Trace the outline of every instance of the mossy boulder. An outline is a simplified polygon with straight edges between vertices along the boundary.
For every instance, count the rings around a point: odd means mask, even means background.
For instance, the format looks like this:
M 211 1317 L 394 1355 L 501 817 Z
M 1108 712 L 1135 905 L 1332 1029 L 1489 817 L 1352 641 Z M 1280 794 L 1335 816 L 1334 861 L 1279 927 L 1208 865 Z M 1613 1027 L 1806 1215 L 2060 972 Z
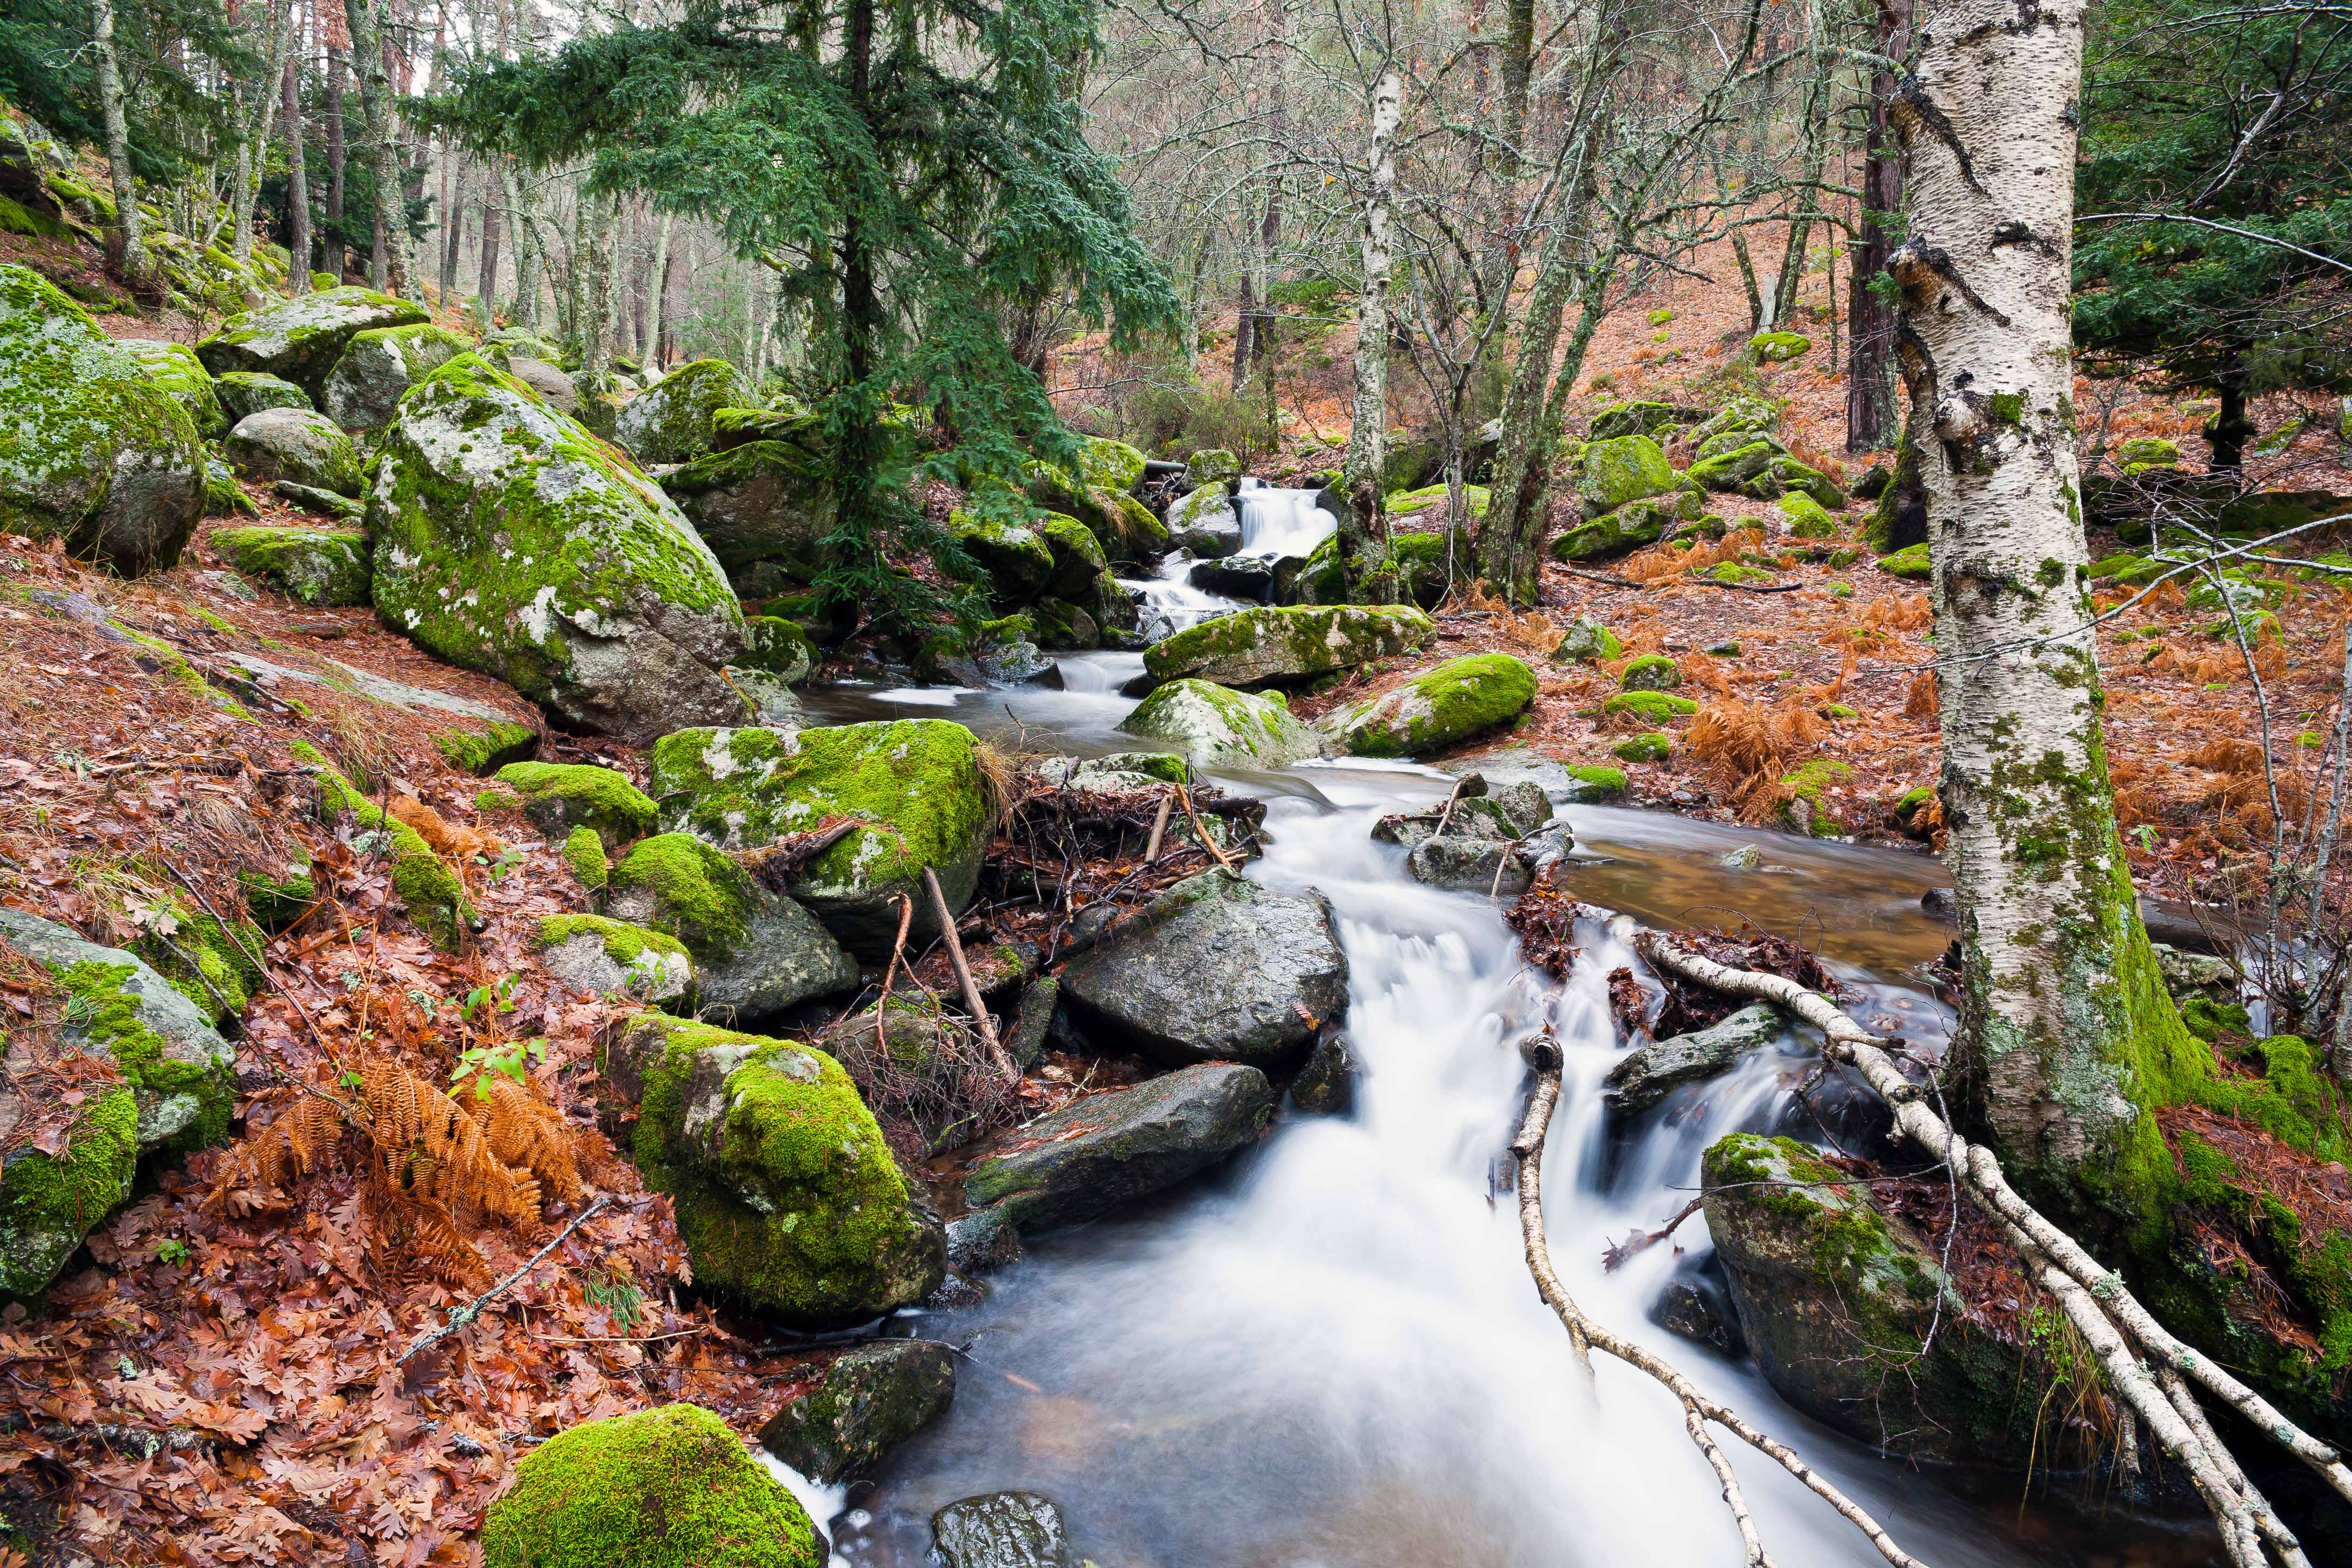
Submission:
M 301 386 L 315 406 L 321 402 L 326 381 L 353 337 L 364 331 L 425 324 L 430 317 L 421 305 L 359 287 L 344 286 L 271 302 L 229 318 L 220 330 L 196 345 L 197 355 L 215 377 L 235 372 L 264 373 Z
M 353 334 L 323 383 L 320 406 L 328 416 L 345 429 L 373 430 L 388 423 L 401 397 L 418 381 L 472 346 L 460 335 L 436 325 L 422 323 L 365 330 Z
M 1235 688 L 1300 680 L 1417 649 L 1433 638 L 1435 627 L 1423 612 L 1412 606 L 1295 605 L 1257 608 L 1206 621 L 1169 637 L 1145 651 L 1145 670 L 1156 680 L 1193 678 Z
M 79 306 L 38 274 L 20 267 L 0 265 L 0 530 L 39 540 L 60 539 L 69 553 L 128 576 L 171 567 L 203 512 L 206 496 L 205 454 L 196 427 L 184 408 L 148 374 L 135 355 L 107 339 Z
M 255 413 L 273 408 L 310 409 L 313 406 L 309 394 L 299 386 L 276 375 L 257 372 L 230 372 L 215 376 L 213 384 L 215 396 L 232 425 Z
M 1241 465 L 1235 452 L 1223 448 L 1210 448 L 1193 451 L 1186 461 L 1186 479 L 1197 488 L 1237 480 L 1241 476 Z
M 322 808 L 331 821 L 348 815 L 370 837 L 369 849 L 388 849 L 393 862 L 392 889 L 409 918 L 442 949 L 455 950 L 464 931 L 484 924 L 460 879 L 412 826 L 385 813 L 376 800 L 355 787 L 310 742 L 295 740 L 289 750 L 317 776 Z
M 1580 801 L 1608 800 L 1621 797 L 1626 793 L 1628 785 L 1627 776 L 1622 769 L 1595 764 L 1575 764 L 1567 766 L 1566 771 L 1579 789 L 1576 798 Z
M 1730 399 L 1719 409 L 1694 428 L 1690 437 L 1695 444 L 1704 445 L 1706 441 L 1727 431 L 1752 431 L 1768 433 L 1778 429 L 1781 416 L 1780 406 L 1771 401 L 1743 395 Z
M 837 510 L 835 492 L 824 466 L 797 446 L 773 441 L 754 441 L 698 457 L 662 477 L 661 486 L 732 578 L 743 580 L 757 564 L 771 563 L 787 575 L 803 581 L 813 579 L 821 564 L 822 541 L 834 526 Z
M 1790 491 L 1779 498 L 1776 505 L 1788 520 L 1787 529 L 1790 536 L 1801 539 L 1823 540 L 1837 537 L 1839 527 L 1836 518 L 1813 497 L 1801 491 Z
M 976 1208 L 994 1205 L 1023 1230 L 1040 1231 L 1098 1217 L 1137 1199 L 1172 1187 L 1224 1160 L 1256 1140 L 1271 1115 L 1278 1096 L 1258 1067 L 1212 1061 L 1182 1068 L 1129 1089 L 1088 1096 L 1013 1131 L 978 1163 L 965 1184 L 966 1199 Z
M 560 852 L 567 868 L 583 888 L 593 893 L 602 892 L 608 886 L 610 872 L 610 857 L 602 838 L 594 828 L 584 826 L 574 829 L 566 836 Z
M 1702 1162 L 1704 1210 L 1746 1338 L 1768 1383 L 1797 1409 L 1860 1441 L 1917 1459 L 2023 1464 L 2034 1456 L 2037 1414 L 2059 1373 L 2032 1340 L 2004 1344 L 1988 1331 L 1946 1275 L 1938 1251 L 1906 1219 L 1874 1205 L 1871 1190 L 1794 1140 L 1737 1133 L 1710 1146 Z
M 1362 756 L 1409 757 L 1437 751 L 1513 721 L 1531 705 L 1537 690 L 1537 677 L 1526 663 L 1507 654 L 1487 653 L 1456 658 L 1419 674 L 1391 690 L 1333 714 L 1324 726 L 1347 753 Z
M 826 1365 L 814 1385 L 803 1388 L 761 1427 L 759 1440 L 772 1454 L 813 1481 L 827 1486 L 872 1472 L 889 1453 L 949 1410 L 955 1392 L 956 1349 L 933 1341 L 889 1339 L 850 1349 Z
M 1206 680 L 1179 679 L 1157 688 L 1120 722 L 1121 731 L 1167 742 L 1199 765 L 1216 768 L 1274 769 L 1320 754 L 1325 743 L 1317 731 L 1292 716 L 1280 693 L 1244 693 Z
M 1169 528 L 1148 506 L 1125 490 L 1093 487 L 1053 464 L 1034 462 L 1028 465 L 1027 493 L 1035 505 L 1076 518 L 1094 533 L 1109 561 L 1135 563 L 1167 546 L 1170 539 Z
M 116 339 L 118 346 L 131 353 L 153 383 L 175 400 L 189 416 L 200 437 L 210 441 L 225 434 L 232 423 L 216 394 L 212 377 L 189 345 L 160 339 Z
M 137 1164 L 136 1108 L 133 1091 L 119 1083 L 91 1086 L 61 1131 L 54 1154 L 26 1143 L 0 1153 L 0 1292 L 16 1298 L 37 1295 L 53 1281 L 92 1228 L 130 1196 Z M 0 1099 L 0 1113 L 13 1123 L 24 1110 L 13 1095 Z
M 1602 710 L 1605 716 L 1630 714 L 1646 722 L 1662 723 L 1677 717 L 1687 717 L 1696 712 L 1699 705 L 1696 700 L 1669 692 L 1645 689 L 1616 692 L 1604 700 Z
M 1079 477 L 1087 485 L 1099 489 L 1118 492 L 1130 491 L 1143 480 L 1148 462 L 1141 449 L 1110 437 L 1089 437 L 1080 438 Z
M 805 1511 L 791 1492 L 761 1468 L 719 1415 L 681 1403 L 573 1426 L 526 1454 L 516 1467 L 514 1485 L 491 1504 L 482 1522 L 480 1542 L 484 1568 L 824 1568 L 827 1553 Z
M 1779 363 L 1791 361 L 1810 352 L 1812 345 L 1810 338 L 1799 333 L 1782 331 L 1758 333 L 1748 341 L 1748 352 L 1759 363 Z
M 1829 837 L 1845 830 L 1835 806 L 1831 792 L 1840 790 L 1854 776 L 1852 766 L 1832 758 L 1815 757 L 1799 765 L 1781 779 L 1782 802 L 1779 811 L 1781 823 L 1795 832 Z
M 65 927 L 20 911 L 0 907 L 0 939 L 44 968 L 70 1001 L 60 1014 L 59 1034 L 66 1044 L 110 1059 L 134 1100 L 133 1142 L 137 1152 L 190 1150 L 217 1142 L 226 1136 L 236 1096 L 231 1076 L 235 1054 L 197 1005 L 135 953 L 87 942 Z M 92 1226 L 103 1215 L 103 1209 L 87 1215 Z
M 869 1321 L 929 1296 L 944 1277 L 944 1237 L 921 1213 L 855 1085 L 835 1059 L 812 1047 L 649 1014 L 641 1016 L 611 1050 L 609 1076 L 617 1093 L 636 1091 L 638 1117 L 631 1151 L 650 1188 L 670 1195 L 698 1283 L 794 1327 L 826 1328 Z
M 745 642 L 739 661 L 741 666 L 769 674 L 790 687 L 807 679 L 816 661 L 817 648 L 807 632 L 797 622 L 779 616 L 745 616 Z
M 488 806 L 520 808 L 550 840 L 583 826 L 593 828 L 609 849 L 654 831 L 658 816 L 655 803 L 616 770 L 592 764 L 560 764 L 531 761 L 510 763 L 495 774 L 496 788 L 483 792 L 482 803 Z
M 1781 456 L 1777 442 L 1757 437 L 1694 462 L 1687 471 L 1687 480 L 1712 492 L 1730 494 L 1747 493 L 1746 487 L 1759 477 L 1768 474 L 1773 461 Z
M 1450 489 L 1445 484 L 1436 484 L 1412 490 L 1393 493 L 1383 499 L 1383 510 L 1392 519 L 1410 519 L 1424 513 L 1423 525 L 1443 525 L 1450 502 Z M 1463 488 L 1464 513 L 1472 518 L 1484 518 L 1489 505 L 1490 492 L 1486 486 L 1465 484 Z
M 1891 576 L 1912 581 L 1928 581 L 1932 575 L 1933 569 L 1929 546 L 1924 541 L 1880 557 L 1876 563 L 1879 569 Z
M 1240 550 L 1242 535 L 1240 520 L 1229 483 L 1219 480 L 1202 483 L 1170 505 L 1165 521 L 1171 544 L 1202 559 L 1216 559 L 1233 555 Z
M 1597 519 L 1635 500 L 1673 491 L 1681 482 L 1659 445 L 1647 435 L 1633 435 L 1591 442 L 1585 447 L 1577 479 L 1579 506 L 1586 519 Z
M 683 725 L 739 717 L 744 703 L 719 674 L 742 647 L 740 609 L 716 559 L 663 491 L 577 424 L 556 414 L 520 383 L 469 353 L 445 363 L 404 397 L 383 439 L 367 517 L 374 545 L 374 598 L 380 616 L 430 653 L 500 679 L 571 726 L 640 742 Z
M 958 509 L 949 516 L 948 531 L 986 575 L 992 597 L 1001 609 L 1024 604 L 1055 583 L 1055 552 L 1037 531 L 1016 522 L 979 516 Z
M 1597 663 L 1620 658 L 1622 650 L 1622 641 L 1605 625 L 1589 614 L 1579 616 L 1570 626 L 1549 657 L 1553 663 Z
M 1034 530 L 1045 545 L 1054 562 L 1046 585 L 1047 592 L 1070 602 L 1101 604 L 1104 597 L 1103 586 L 1108 581 L 1113 592 L 1121 592 L 1110 574 L 1108 560 L 1092 531 L 1072 517 L 1046 511 Z
M 1626 662 L 1620 674 L 1621 689 L 1630 691 L 1661 691 L 1674 689 L 1681 684 L 1682 675 L 1678 665 L 1671 657 L 1660 654 L 1649 654 L 1637 657 Z
M 692 1013 L 695 1003 L 697 978 L 690 955 L 681 942 L 662 932 L 593 914 L 566 914 L 543 917 L 532 943 L 544 968 L 578 989 L 593 995 L 632 998 L 677 1013 Z
M 1389 537 L 1387 563 L 1396 588 L 1409 601 L 1428 611 L 1441 603 L 1447 589 L 1448 542 L 1445 535 L 1433 532 L 1394 531 Z M 1300 604 L 1332 605 L 1349 602 L 1338 555 L 1337 534 L 1319 542 L 1295 580 L 1294 591 Z
M 284 480 L 342 496 L 359 497 L 363 484 L 359 451 L 350 437 L 326 416 L 307 410 L 278 408 L 260 411 L 239 421 L 223 443 L 223 453 L 242 476 L 262 482 Z
M 314 606 L 364 605 L 371 602 L 371 563 L 367 538 L 359 531 L 255 526 L 215 530 L 208 541 L 238 572 L 289 597 Z
M 642 463 L 688 463 L 714 450 L 715 414 L 720 409 L 752 407 L 760 402 L 755 390 L 739 370 L 724 359 L 707 359 L 686 363 L 627 402 L 619 412 L 614 437 Z
M 937 930 L 921 878 L 927 867 L 936 875 L 950 910 L 960 913 L 972 898 L 991 820 L 979 773 L 977 742 L 969 729 L 943 720 L 908 720 L 805 729 L 793 735 L 761 728 L 688 730 L 665 736 L 653 749 L 650 788 L 667 826 L 729 847 L 756 847 L 848 817 L 860 826 L 796 872 L 788 889 L 854 952 L 879 961 L 894 945 L 900 896 L 914 900 L 916 941 L 930 941 Z
M 1606 441 L 1634 435 L 1654 437 L 1675 426 L 1683 416 L 1674 404 L 1654 400 L 1632 400 L 1611 404 L 1593 415 L 1588 432 L 1592 441 Z
M 1664 761 L 1672 754 L 1673 746 L 1672 736 L 1661 731 L 1646 731 L 1617 742 L 1611 747 L 1612 753 L 1622 761 L 1642 763 Z
M 1553 540 L 1549 550 L 1554 559 L 1566 563 L 1607 562 L 1658 542 L 1680 521 L 1685 510 L 1695 517 L 1698 508 L 1687 503 L 1685 496 L 1676 495 L 1632 501 L 1596 519 L 1568 529 Z
M 748 1024 L 763 1022 L 806 1000 L 843 991 L 856 984 L 857 966 L 826 931 L 793 900 L 770 889 L 726 855 L 688 834 L 663 834 L 639 841 L 608 873 L 608 910 L 614 918 L 674 937 L 683 944 L 698 972 L 700 1004 L 713 1015 Z

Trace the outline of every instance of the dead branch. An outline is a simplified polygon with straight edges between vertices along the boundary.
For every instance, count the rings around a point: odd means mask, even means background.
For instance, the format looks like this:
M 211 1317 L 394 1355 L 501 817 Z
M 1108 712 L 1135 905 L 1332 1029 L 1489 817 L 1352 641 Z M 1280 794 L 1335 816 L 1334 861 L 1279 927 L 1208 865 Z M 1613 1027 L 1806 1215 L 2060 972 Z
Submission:
M 394 1365 L 401 1364 L 431 1344 L 447 1337 L 467 1326 L 492 1301 L 532 1270 L 551 1251 L 587 1221 L 607 1206 L 609 1200 L 601 1194 L 530 1257 L 523 1265 L 457 1310 L 439 1327 L 418 1334 L 395 1360 Z
M 950 963 L 967 1007 L 997 1073 L 1008 1082 L 1017 1082 L 1021 1072 L 1006 1054 L 999 1039 L 992 1019 L 981 997 L 965 956 L 954 918 L 932 868 L 923 867 L 922 879 L 945 942 Z
M 1948 1165 L 2006 1230 L 2012 1244 L 2097 1353 L 2118 1394 L 2185 1467 L 2216 1517 L 2232 1563 L 2257 1568 L 2265 1562 L 2264 1541 L 2286 1568 L 2306 1562 L 2294 1537 L 2213 1434 L 2188 1385 L 2192 1381 L 2231 1406 L 2322 1475 L 2338 1494 L 2352 1500 L 2352 1472 L 2334 1448 L 2307 1434 L 2233 1374 L 2166 1331 L 2121 1279 L 2014 1191 L 1990 1149 L 1968 1143 L 1927 1104 L 1922 1089 L 1904 1077 L 1882 1038 L 1870 1034 L 1821 994 L 1784 977 L 1727 968 L 1654 931 L 1638 935 L 1636 947 L 1651 963 L 1712 988 L 1774 1002 L 1822 1029 L 1825 1056 L 1853 1067 L 1894 1110 L 1897 1125 L 1914 1142 Z
M 1693 1198 L 1657 1231 L 1634 1230 L 1622 1243 L 1612 1245 L 1603 1253 L 1604 1271 L 1613 1272 L 1633 1258 L 1654 1245 L 1670 1237 L 1678 1226 L 1703 1207 L 1703 1198 Z

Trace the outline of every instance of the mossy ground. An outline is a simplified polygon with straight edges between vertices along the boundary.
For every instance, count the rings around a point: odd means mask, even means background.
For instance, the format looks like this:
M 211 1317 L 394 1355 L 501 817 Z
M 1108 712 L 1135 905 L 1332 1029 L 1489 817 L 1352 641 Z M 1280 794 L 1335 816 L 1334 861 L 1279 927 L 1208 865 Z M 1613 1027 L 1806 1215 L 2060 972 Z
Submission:
M 331 813 L 348 814 L 362 826 L 384 834 L 394 859 L 392 885 L 410 917 L 438 946 L 453 951 L 479 919 L 459 877 L 411 826 L 385 814 L 377 803 L 357 789 L 314 747 L 298 739 L 289 747 L 298 759 L 310 765 L 318 774 L 323 807 Z

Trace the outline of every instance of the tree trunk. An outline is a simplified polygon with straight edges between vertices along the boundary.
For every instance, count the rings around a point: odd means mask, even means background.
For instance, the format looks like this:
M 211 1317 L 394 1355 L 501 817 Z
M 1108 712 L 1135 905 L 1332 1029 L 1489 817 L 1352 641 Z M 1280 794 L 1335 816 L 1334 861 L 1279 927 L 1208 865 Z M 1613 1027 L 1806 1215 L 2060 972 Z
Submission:
M 310 289 L 311 249 L 311 227 L 309 204 L 306 137 L 301 114 L 299 89 L 300 58 L 290 53 L 282 69 L 280 117 L 285 134 L 289 164 L 289 181 L 287 244 L 289 254 L 289 288 L 298 296 Z
M 457 176 L 453 194 L 453 165 L 458 161 L 455 147 L 445 146 L 439 182 L 436 213 L 442 232 L 441 257 L 437 280 L 439 303 L 446 309 L 455 291 L 462 237 L 464 201 L 464 181 L 462 175 Z
M 646 322 L 642 356 L 645 369 L 651 371 L 662 364 L 662 336 L 671 264 L 674 216 L 665 213 L 660 220 L 648 280 Z
M 363 135 L 374 194 L 369 277 L 372 287 L 398 295 L 414 295 L 415 289 L 406 214 L 405 174 L 396 135 L 385 42 L 381 31 L 381 0 L 347 0 L 346 13 L 352 37 L 353 66 L 359 79 Z
M 1257 259 L 1260 269 L 1257 288 L 1259 320 L 1251 344 L 1253 373 L 1263 371 L 1267 375 L 1268 401 L 1272 403 L 1271 355 L 1274 348 L 1276 303 L 1273 296 L 1283 216 L 1283 175 L 1271 160 L 1265 173 L 1265 203 Z M 1289 130 L 1286 101 L 1287 30 L 1287 0 L 1267 0 L 1271 47 L 1268 63 L 1268 142 L 1271 159 L 1280 159 L 1286 148 Z
M 2084 0 L 2050 0 L 2008 25 L 1972 26 L 1979 13 L 1944 2 L 1925 18 L 1916 79 L 1893 115 L 1907 154 L 1909 237 L 1889 261 L 1903 295 L 1896 333 L 1918 426 L 1930 533 L 1942 749 L 1941 797 L 1958 903 L 1961 963 L 1959 1057 L 1980 1116 L 2009 1173 L 2058 1203 L 2079 1205 L 2084 1168 L 2110 1169 L 2131 1144 L 2158 1138 L 2132 1093 L 2163 1079 L 2162 1054 L 2180 1029 L 2156 969 L 2117 834 L 2101 726 L 2102 686 L 2093 639 L 2084 534 L 2075 506 L 2068 270 Z
M 1395 175 L 1395 141 L 1401 122 L 1403 87 L 1401 73 L 1391 62 L 1374 83 L 1371 95 L 1368 185 L 1361 237 L 1362 287 L 1360 301 L 1350 432 L 1343 472 L 1345 507 L 1339 519 L 1336 548 L 1349 600 L 1357 600 L 1367 579 L 1385 577 L 1389 589 L 1375 589 L 1381 602 L 1392 597 L 1393 574 L 1387 561 L 1381 516 L 1385 447 L 1390 288 L 1393 267 L 1392 196 Z
M 497 312 L 497 289 L 500 260 L 502 214 L 498 179 L 492 172 L 485 169 L 480 204 L 477 297 L 479 312 L 486 325 Z
M 1887 119 L 1897 88 L 1893 73 L 1882 70 L 1872 76 L 1857 236 L 1850 258 L 1848 417 L 1847 451 L 1856 453 L 1881 450 L 1891 445 L 1897 431 L 1894 310 L 1874 286 L 1884 272 L 1893 243 L 1876 215 L 1898 212 L 1903 193 L 1903 163 Z M 1878 0 L 1878 53 L 1901 60 L 1910 52 L 1911 0 Z
M 233 99 L 238 117 L 239 140 L 235 172 L 236 183 L 232 194 L 232 255 L 241 263 L 250 260 L 255 235 L 255 213 L 266 168 L 267 148 L 275 130 L 276 117 L 282 92 L 273 89 L 289 56 L 294 19 L 289 0 L 279 0 L 268 33 L 267 74 L 249 87 L 237 82 Z M 248 92 L 252 108 L 246 110 Z
M 1769 329 L 1770 324 L 1769 293 L 1760 286 L 1744 231 L 1735 231 L 1732 239 L 1733 248 L 1745 289 L 1750 314 L 1749 330 L 1750 335 Z
M 2214 381 L 2220 405 L 2217 413 L 2203 427 L 2202 433 L 2210 448 L 2210 468 L 2217 472 L 2235 471 L 2242 468 L 2244 447 L 2260 433 L 2248 413 L 2247 374 L 2234 357 Z
M 1480 286 L 1482 313 L 1507 311 L 1521 254 L 1517 231 L 1520 219 L 1520 188 L 1529 166 L 1523 149 L 1533 83 L 1535 0 L 1506 0 L 1504 35 L 1500 49 L 1496 136 L 1502 146 L 1494 162 L 1495 211 L 1494 235 Z M 1498 353 L 1505 335 L 1500 331 L 1491 335 L 1489 353 Z
M 344 110 L 344 60 L 341 52 L 330 48 L 327 53 L 327 83 L 323 126 L 328 174 L 325 212 L 328 233 L 326 249 L 329 268 L 340 280 L 350 275 L 351 254 L 341 227 L 346 208 L 346 176 L 348 154 Z
M 92 51 L 110 184 L 118 216 L 106 234 L 109 266 L 126 281 L 135 284 L 145 281 L 146 267 L 140 216 L 130 157 L 126 92 L 114 44 L 116 15 L 112 0 L 92 0 Z

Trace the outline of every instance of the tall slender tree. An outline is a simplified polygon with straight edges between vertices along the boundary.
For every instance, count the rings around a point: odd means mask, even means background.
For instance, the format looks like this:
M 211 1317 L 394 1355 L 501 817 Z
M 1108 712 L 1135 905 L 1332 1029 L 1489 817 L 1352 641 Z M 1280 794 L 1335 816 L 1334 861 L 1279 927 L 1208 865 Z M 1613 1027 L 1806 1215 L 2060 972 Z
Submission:
M 1369 99 L 1369 143 L 1360 242 L 1362 277 L 1355 353 L 1350 436 L 1342 476 L 1346 507 L 1339 521 L 1336 547 L 1350 598 L 1390 596 L 1381 574 L 1387 569 L 1383 499 L 1390 343 L 1389 298 L 1394 265 L 1393 196 L 1396 170 L 1396 142 L 1402 121 L 1404 79 L 1391 52 L 1383 48 Z

